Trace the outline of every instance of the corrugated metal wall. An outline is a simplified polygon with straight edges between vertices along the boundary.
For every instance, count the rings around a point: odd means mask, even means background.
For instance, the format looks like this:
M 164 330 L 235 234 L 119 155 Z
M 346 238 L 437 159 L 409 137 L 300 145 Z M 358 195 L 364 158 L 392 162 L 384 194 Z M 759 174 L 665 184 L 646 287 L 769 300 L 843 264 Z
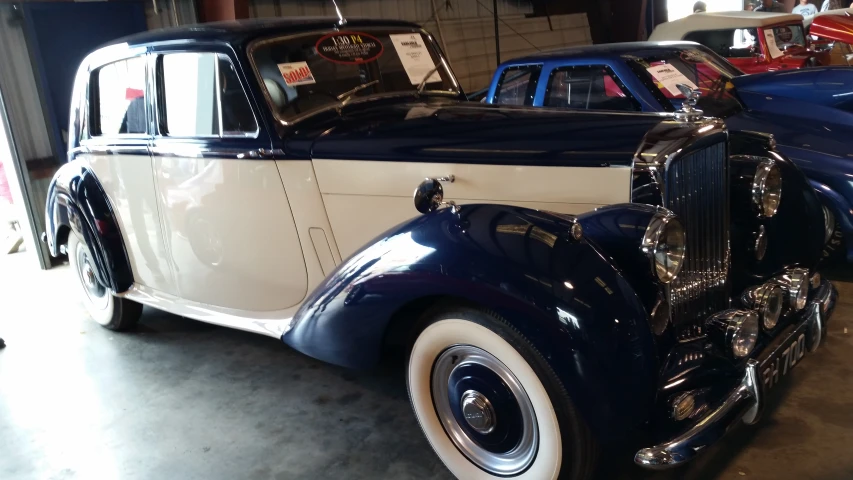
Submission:
M 338 0 L 338 4 L 346 17 L 364 17 L 408 20 L 418 23 L 441 40 L 455 72 L 465 90 L 471 92 L 485 87 L 496 67 L 492 0 Z M 505 60 L 539 51 L 574 45 L 584 45 L 592 43 L 586 14 L 552 16 L 550 24 L 547 17 L 526 18 L 533 10 L 530 1 L 518 0 L 500 0 L 499 4 L 501 60 Z M 250 0 L 250 14 L 254 17 L 301 16 L 336 16 L 331 0 Z

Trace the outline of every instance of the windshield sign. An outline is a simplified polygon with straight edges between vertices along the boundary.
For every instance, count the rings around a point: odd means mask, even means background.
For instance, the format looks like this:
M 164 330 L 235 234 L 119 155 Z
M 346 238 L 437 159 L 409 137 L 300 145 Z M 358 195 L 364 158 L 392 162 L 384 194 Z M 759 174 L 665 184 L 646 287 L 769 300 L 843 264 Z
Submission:
M 270 106 L 279 120 L 289 122 L 316 111 L 350 102 L 366 96 L 415 94 L 419 85 L 424 82 L 424 93 L 458 94 L 459 90 L 438 54 L 438 50 L 426 36 L 417 31 L 395 31 L 371 29 L 367 30 L 309 34 L 293 37 L 263 40 L 250 47 L 250 56 L 267 94 Z

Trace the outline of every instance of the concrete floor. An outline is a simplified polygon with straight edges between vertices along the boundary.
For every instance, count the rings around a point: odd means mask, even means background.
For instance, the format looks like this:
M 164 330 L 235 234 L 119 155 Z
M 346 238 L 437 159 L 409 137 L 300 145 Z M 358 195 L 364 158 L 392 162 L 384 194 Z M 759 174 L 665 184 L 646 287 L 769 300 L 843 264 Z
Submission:
M 37 272 L 22 254 L 0 257 L 0 333 L 9 346 L 0 352 L 0 479 L 181 479 L 407 479 L 451 477 L 424 439 L 410 411 L 401 369 L 388 365 L 372 372 L 354 372 L 320 363 L 288 349 L 274 339 L 213 326 L 147 309 L 137 331 L 124 334 L 111 333 L 88 320 L 73 291 L 68 268 Z M 686 468 L 663 473 L 646 472 L 633 467 L 629 451 L 610 459 L 602 478 L 688 479 L 851 479 L 853 474 L 853 284 L 845 283 L 825 347 L 798 367 L 782 385 L 759 427 L 741 427 Z

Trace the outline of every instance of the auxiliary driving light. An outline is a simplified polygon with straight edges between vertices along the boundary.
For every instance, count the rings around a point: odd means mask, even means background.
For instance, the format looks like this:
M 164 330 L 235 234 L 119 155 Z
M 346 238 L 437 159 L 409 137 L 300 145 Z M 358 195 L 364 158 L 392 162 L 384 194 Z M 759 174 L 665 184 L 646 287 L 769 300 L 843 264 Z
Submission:
M 806 307 L 810 282 L 808 275 L 808 270 L 804 269 L 793 269 L 782 275 L 776 278 L 775 282 L 782 287 L 785 292 L 786 298 L 790 307 L 797 311 L 801 310 Z
M 736 310 L 732 309 L 717 313 L 708 320 L 707 327 L 709 333 L 716 343 L 729 352 L 734 358 L 739 359 L 748 356 L 756 345 L 759 329 L 759 315 L 753 310 Z
M 758 312 L 762 323 L 765 329 L 770 330 L 776 326 L 781 315 L 784 303 L 785 295 L 781 286 L 775 283 L 769 283 L 747 289 L 742 295 L 741 300 L 744 306 Z

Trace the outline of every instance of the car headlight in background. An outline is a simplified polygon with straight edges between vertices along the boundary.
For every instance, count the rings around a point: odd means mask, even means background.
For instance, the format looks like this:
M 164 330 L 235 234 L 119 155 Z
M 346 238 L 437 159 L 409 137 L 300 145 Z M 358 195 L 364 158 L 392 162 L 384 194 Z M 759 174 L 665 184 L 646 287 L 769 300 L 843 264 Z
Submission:
M 825 234 L 824 243 L 828 243 L 834 231 L 835 221 L 833 213 L 829 209 L 829 208 L 824 205 L 822 207 L 824 216 Z
M 741 298 L 743 305 L 748 308 L 755 310 L 759 313 L 761 323 L 768 331 L 777 325 L 783 309 L 785 298 L 785 294 L 781 286 L 775 283 L 768 283 L 766 284 L 753 287 L 745 291 Z
M 759 165 L 754 176 L 752 186 L 752 199 L 762 217 L 772 217 L 777 212 L 781 200 L 782 180 L 780 170 L 773 160 L 769 159 L 765 159 Z
M 759 321 L 757 312 L 749 310 L 726 310 L 711 317 L 707 325 L 709 333 L 715 341 L 730 353 L 732 357 L 739 359 L 748 356 L 755 347 L 759 331 Z
M 675 279 L 683 266 L 686 253 L 685 232 L 683 225 L 672 212 L 661 208 L 652 218 L 642 240 L 641 249 L 645 254 L 651 258 L 652 269 L 662 283 L 670 283 Z

